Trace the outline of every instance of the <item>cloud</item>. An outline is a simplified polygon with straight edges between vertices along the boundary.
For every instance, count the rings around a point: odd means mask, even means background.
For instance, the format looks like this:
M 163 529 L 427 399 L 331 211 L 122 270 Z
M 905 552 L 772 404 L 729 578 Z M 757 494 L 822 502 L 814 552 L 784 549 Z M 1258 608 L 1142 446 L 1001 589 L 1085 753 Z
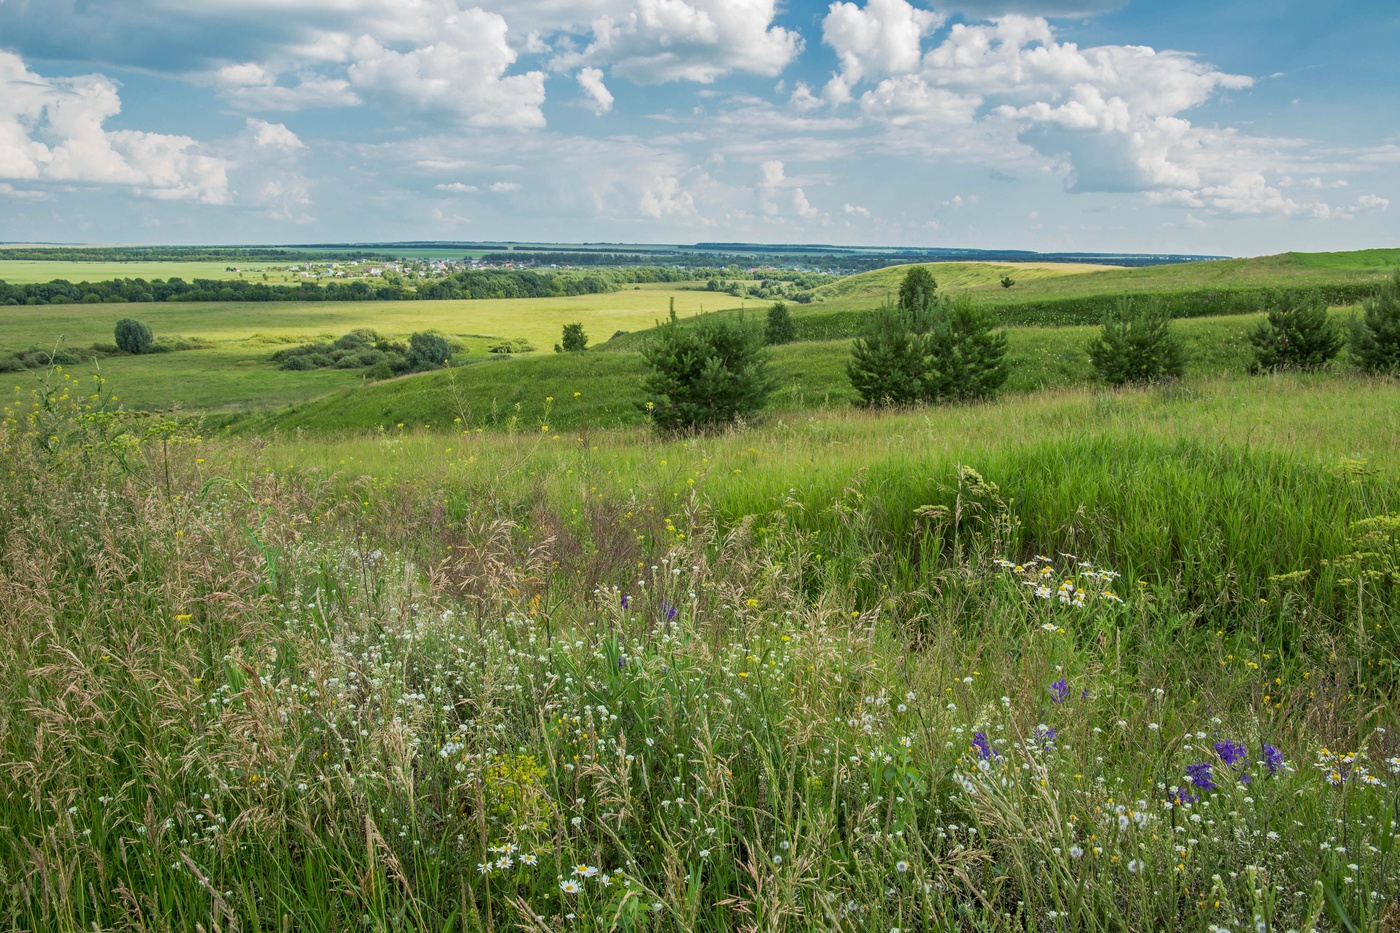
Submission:
M 30 189 L 18 189 L 8 183 L 0 182 L 0 197 L 19 200 L 45 200 L 48 196 L 46 192 Z
M 256 145 L 291 152 L 306 148 L 297 135 L 282 124 L 276 124 L 254 118 L 247 118 L 246 128 Z
M 103 125 L 121 109 L 117 83 L 99 74 L 49 80 L 29 70 L 19 56 L 0 50 L 0 179 L 64 182 L 82 185 L 126 185 L 145 197 L 166 200 L 184 199 L 217 204 L 229 201 L 226 161 L 203 153 L 199 143 L 187 136 L 159 134 L 133 130 L 110 131 Z
M 459 182 L 439 184 L 434 186 L 435 190 L 445 191 L 455 193 L 475 193 L 480 190 L 477 186 Z
M 944 18 L 941 14 L 915 8 L 905 0 L 870 0 L 863 9 L 852 2 L 833 2 L 823 22 L 823 39 L 837 54 L 844 83 L 852 85 L 867 77 L 915 71 L 920 61 L 922 37 L 942 25 Z
M 590 105 L 596 114 L 601 115 L 611 111 L 614 104 L 614 97 L 603 82 L 603 73 L 600 69 L 591 67 L 582 68 L 576 78 L 578 83 L 590 100 Z
M 847 215 L 856 216 L 867 218 L 871 217 L 871 212 L 866 207 L 845 203 L 842 209 L 843 213 Z
M 684 80 L 708 84 L 735 70 L 775 77 L 802 51 L 801 35 L 773 24 L 776 13 L 776 0 L 636 0 L 622 9 L 599 16 L 592 24 L 592 41 L 582 52 L 561 54 L 552 62 L 555 69 L 568 70 L 579 65 L 607 66 L 611 72 L 644 85 Z
M 812 219 L 820 216 L 820 211 L 809 203 L 808 199 L 803 189 L 799 187 L 793 191 L 792 200 L 793 211 L 799 217 L 806 219 Z
M 1388 199 L 1372 194 L 1367 194 L 1358 198 L 1356 202 L 1356 206 L 1359 210 L 1368 211 L 1384 211 L 1388 209 L 1390 202 Z
M 771 160 L 760 164 L 760 187 L 767 188 L 776 188 L 785 183 L 785 164 L 779 160 Z
M 489 191 L 496 193 L 507 193 L 516 192 L 522 190 L 522 185 L 512 182 L 500 181 L 489 186 Z

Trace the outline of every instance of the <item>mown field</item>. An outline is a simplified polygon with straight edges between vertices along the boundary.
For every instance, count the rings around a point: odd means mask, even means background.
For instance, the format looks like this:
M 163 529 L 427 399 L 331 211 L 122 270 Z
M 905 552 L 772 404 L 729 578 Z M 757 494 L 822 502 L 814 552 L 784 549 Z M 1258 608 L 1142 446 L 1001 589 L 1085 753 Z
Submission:
M 446 423 L 360 434 L 205 437 L 189 422 L 105 412 L 104 388 L 83 374 L 56 374 L 46 391 L 18 393 L 0 422 L 0 927 L 27 930 L 989 930 L 1394 930 L 1400 886 L 1400 724 L 1395 705 L 1400 598 L 1400 385 L 1346 375 L 1192 378 L 1173 386 L 1117 392 L 1078 387 L 901 414 L 811 409 L 717 436 L 664 439 L 635 428 L 562 430 L 523 419 L 509 431 Z M 455 376 L 525 366 L 518 361 L 467 367 Z M 584 399 L 558 394 L 551 420 Z

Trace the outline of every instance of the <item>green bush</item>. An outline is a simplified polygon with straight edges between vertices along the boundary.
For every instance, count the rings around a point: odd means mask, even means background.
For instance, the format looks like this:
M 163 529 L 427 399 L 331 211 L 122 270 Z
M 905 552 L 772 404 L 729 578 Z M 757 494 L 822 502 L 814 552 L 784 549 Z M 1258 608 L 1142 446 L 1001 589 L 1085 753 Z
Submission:
M 786 303 L 782 301 L 777 301 L 768 309 L 765 330 L 765 342 L 769 345 L 780 345 L 789 343 L 796 339 L 796 327 L 791 314 Z
M 506 354 L 529 353 L 535 350 L 535 346 L 523 338 L 514 338 L 494 342 L 488 345 L 488 352 L 494 354 Z
M 1134 304 L 1127 299 L 1120 299 L 1113 312 L 1105 316 L 1099 337 L 1089 344 L 1087 351 L 1098 381 L 1108 385 L 1143 384 L 1181 376 L 1184 371 L 1184 354 L 1180 342 L 1172 333 L 1171 320 L 1164 305 L 1154 298 Z
M 587 349 L 588 339 L 581 323 L 563 324 L 562 335 L 562 344 L 555 346 L 555 352 L 582 352 Z
M 135 355 L 143 354 L 149 351 L 153 342 L 153 336 L 151 330 L 142 322 L 129 318 L 125 318 L 117 322 L 114 331 L 114 341 L 119 348 L 125 352 Z
M 1326 366 L 1342 349 L 1344 342 L 1341 328 L 1329 317 L 1327 303 L 1320 298 L 1285 292 L 1272 295 L 1267 317 L 1249 337 L 1256 356 L 1250 370 L 1255 373 L 1293 369 L 1305 371 L 1316 371 Z
M 1400 269 L 1396 271 L 1375 296 L 1363 302 L 1363 315 L 1351 322 L 1350 346 L 1353 359 L 1362 370 L 1374 374 L 1400 375 Z
M 409 351 L 406 358 L 410 366 L 415 370 L 436 369 L 450 362 L 452 352 L 447 340 L 441 335 L 418 331 L 410 336 Z
M 673 308 L 668 322 L 660 327 L 641 353 L 651 371 L 641 386 L 648 399 L 644 406 L 655 428 L 668 431 L 713 428 L 751 416 L 763 407 L 773 386 L 768 370 L 771 354 L 741 318 L 704 318 L 694 326 L 681 327 Z

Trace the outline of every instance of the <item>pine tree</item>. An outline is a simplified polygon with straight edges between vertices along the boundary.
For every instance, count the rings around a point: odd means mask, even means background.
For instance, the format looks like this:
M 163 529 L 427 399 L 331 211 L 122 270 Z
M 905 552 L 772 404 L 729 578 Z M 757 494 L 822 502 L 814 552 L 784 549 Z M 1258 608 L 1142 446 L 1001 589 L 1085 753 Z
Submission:
M 641 352 L 651 371 L 642 384 L 648 399 L 644 407 L 655 427 L 669 431 L 714 428 L 752 415 L 762 408 L 773 386 L 767 368 L 772 355 L 742 319 L 709 317 L 682 328 L 673 307 L 669 321 L 658 328 L 656 336 Z
M 1363 371 L 1374 374 L 1400 375 L 1400 269 L 1397 269 L 1389 280 L 1382 285 L 1376 296 L 1363 302 L 1363 316 L 1353 320 L 1351 326 L 1351 355 Z
M 1086 349 L 1099 381 L 1109 385 L 1143 384 L 1170 378 L 1179 378 L 1184 372 L 1184 355 L 1180 342 L 1172 333 L 1170 316 L 1158 301 L 1151 299 L 1136 306 L 1123 298 L 1103 321 L 1100 334 Z
M 968 401 L 989 399 L 995 396 L 1007 379 L 1010 370 L 1006 361 L 1007 337 L 1005 330 L 995 331 L 989 317 L 977 309 L 970 299 L 964 296 L 955 301 L 943 303 L 930 336 L 928 365 L 925 376 L 925 398 L 930 401 Z
M 1320 298 L 1306 298 L 1293 293 L 1276 293 L 1271 297 L 1267 320 L 1261 322 L 1250 337 L 1256 356 L 1249 370 L 1254 373 L 1290 369 L 1315 371 L 1325 367 L 1340 351 L 1344 342 L 1341 330 L 1329 316 L 1326 302 Z
M 765 331 L 765 340 L 768 345 L 779 345 L 789 343 L 796 339 L 796 326 L 786 303 L 778 300 L 768 310 Z
M 912 404 L 925 398 L 928 349 L 928 334 L 916 332 L 908 315 L 900 308 L 887 305 L 869 315 L 862 333 L 853 344 L 851 357 L 846 366 L 848 378 L 865 405 L 894 404 Z

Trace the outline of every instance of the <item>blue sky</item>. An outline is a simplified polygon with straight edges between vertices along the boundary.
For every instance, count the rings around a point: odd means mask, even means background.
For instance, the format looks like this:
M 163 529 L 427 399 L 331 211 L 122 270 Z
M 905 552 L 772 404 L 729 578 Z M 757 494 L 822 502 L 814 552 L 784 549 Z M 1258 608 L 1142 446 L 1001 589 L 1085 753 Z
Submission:
M 412 239 L 679 242 L 730 240 L 1066 250 L 1255 254 L 1400 245 L 1400 2 L 968 0 L 947 5 L 923 0 L 386 0 L 0 0 L 0 240 L 145 243 L 334 242 Z

